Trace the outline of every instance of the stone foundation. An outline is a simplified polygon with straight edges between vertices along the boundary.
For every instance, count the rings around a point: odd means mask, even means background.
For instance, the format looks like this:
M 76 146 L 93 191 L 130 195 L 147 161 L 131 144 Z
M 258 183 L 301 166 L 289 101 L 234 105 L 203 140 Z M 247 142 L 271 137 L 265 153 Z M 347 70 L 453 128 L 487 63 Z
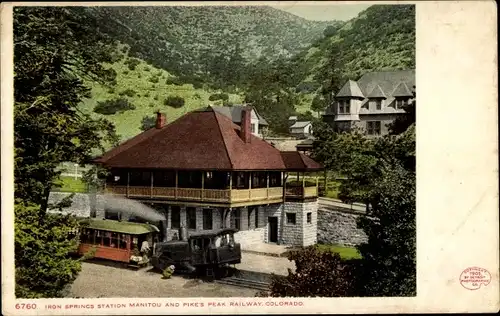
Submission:
M 364 215 L 362 214 L 358 214 L 337 208 L 339 209 L 319 209 L 318 212 L 317 239 L 318 243 L 331 244 L 335 244 L 347 246 L 353 246 L 367 242 L 367 237 L 363 230 L 358 228 L 356 222 L 359 217 Z

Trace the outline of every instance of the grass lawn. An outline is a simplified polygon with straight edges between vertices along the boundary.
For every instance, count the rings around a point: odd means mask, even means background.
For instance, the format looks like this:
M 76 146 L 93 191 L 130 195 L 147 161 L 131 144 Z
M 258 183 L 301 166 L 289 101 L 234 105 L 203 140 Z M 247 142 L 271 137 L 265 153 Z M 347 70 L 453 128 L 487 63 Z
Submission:
M 324 244 L 317 244 L 316 247 L 322 251 L 328 251 L 334 253 L 339 253 L 340 257 L 344 259 L 359 259 L 362 257 L 361 256 L 356 248 L 352 247 L 348 247 L 336 245 Z
M 60 187 L 54 188 L 54 191 L 67 192 L 86 192 L 86 186 L 84 182 L 82 182 L 81 178 L 77 178 L 68 176 L 60 176 L 61 179 L 59 183 L 61 183 L 63 187 Z

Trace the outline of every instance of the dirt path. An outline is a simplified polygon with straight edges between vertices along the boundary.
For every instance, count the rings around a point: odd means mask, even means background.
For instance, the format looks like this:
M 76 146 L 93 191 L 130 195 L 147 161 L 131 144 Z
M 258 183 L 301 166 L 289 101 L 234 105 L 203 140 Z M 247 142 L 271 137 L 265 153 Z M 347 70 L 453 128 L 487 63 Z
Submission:
M 71 297 L 91 298 L 104 297 L 108 298 L 123 297 L 254 297 L 257 291 L 255 290 L 211 283 L 206 283 L 193 279 L 186 279 L 180 276 L 175 276 L 167 280 L 161 279 L 161 274 L 152 271 L 148 268 L 137 271 L 94 263 L 84 262 L 82 265 L 82 270 L 72 286 L 71 293 Z

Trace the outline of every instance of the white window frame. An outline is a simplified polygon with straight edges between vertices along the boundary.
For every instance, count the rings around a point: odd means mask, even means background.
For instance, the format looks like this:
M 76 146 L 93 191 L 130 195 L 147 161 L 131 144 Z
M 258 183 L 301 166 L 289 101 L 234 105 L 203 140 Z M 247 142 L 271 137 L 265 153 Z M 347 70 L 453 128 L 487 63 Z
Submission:
M 341 114 L 350 114 L 350 100 L 339 100 L 338 103 L 338 113 Z
M 381 121 L 368 121 L 366 127 L 366 131 L 368 135 L 380 135 L 381 133 Z

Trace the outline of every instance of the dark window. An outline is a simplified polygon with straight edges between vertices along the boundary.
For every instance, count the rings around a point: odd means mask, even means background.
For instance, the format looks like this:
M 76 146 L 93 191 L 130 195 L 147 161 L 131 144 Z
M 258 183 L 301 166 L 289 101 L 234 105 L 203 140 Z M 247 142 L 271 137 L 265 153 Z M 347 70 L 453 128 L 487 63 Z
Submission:
M 350 113 L 350 105 L 349 101 L 344 101 L 346 102 L 345 105 L 345 113 L 348 114 Z
M 233 228 L 240 230 L 241 230 L 241 214 L 240 209 L 235 209 L 233 212 L 234 218 L 232 222 L 233 222 Z
M 248 172 L 233 172 L 232 177 L 233 177 L 232 184 L 233 189 L 248 189 L 249 187 L 249 179 L 250 173 Z
M 187 207 L 186 211 L 187 217 L 187 221 L 188 229 L 196 229 L 196 208 L 191 207 Z
M 310 212 L 308 213 L 307 214 L 307 223 L 311 223 L 312 221 L 312 213 Z
M 287 223 L 287 224 L 291 224 L 295 225 L 296 223 L 296 214 L 294 213 L 286 213 Z
M 133 171 L 131 172 L 130 173 L 130 185 L 133 186 L 151 186 L 151 172 L 147 171 Z
M 209 230 L 213 229 L 213 222 L 212 218 L 213 214 L 211 209 L 203 209 L 203 229 L 205 230 Z
M 269 172 L 269 186 L 272 187 L 281 187 L 282 185 L 281 176 L 281 172 Z
M 119 239 L 119 248 L 122 249 L 127 249 L 128 237 L 126 234 L 120 234 Z
M 178 206 L 172 206 L 171 209 L 171 228 L 180 228 L 180 207 Z
M 408 99 L 396 99 L 395 104 L 395 109 L 403 109 L 407 104 L 408 106 Z
M 377 110 L 381 110 L 382 101 L 379 99 L 378 98 L 375 102 L 376 104 L 376 108 Z
M 266 188 L 267 186 L 267 176 L 266 172 L 252 172 L 252 188 Z
M 371 121 L 367 122 L 367 134 L 370 135 L 380 135 L 381 131 L 381 122 L 379 121 Z
M 207 171 L 209 172 L 205 172 L 204 187 L 206 189 L 227 189 L 229 185 L 229 173 L 225 172 L 211 171 Z
M 103 238 L 104 236 L 103 231 L 97 230 L 96 229 L 95 244 L 98 245 L 102 245 Z
M 154 171 L 153 176 L 153 185 L 157 187 L 175 187 L 175 171 L 170 171 L 167 170 L 163 171 Z
M 121 169 L 112 169 L 107 179 L 107 183 L 114 185 L 119 185 L 126 186 L 127 184 L 127 170 Z
M 251 133 L 255 133 L 255 128 L 256 124 L 251 124 Z
M 178 174 L 178 186 L 182 188 L 201 188 L 202 176 L 202 172 L 196 171 L 179 171 Z

